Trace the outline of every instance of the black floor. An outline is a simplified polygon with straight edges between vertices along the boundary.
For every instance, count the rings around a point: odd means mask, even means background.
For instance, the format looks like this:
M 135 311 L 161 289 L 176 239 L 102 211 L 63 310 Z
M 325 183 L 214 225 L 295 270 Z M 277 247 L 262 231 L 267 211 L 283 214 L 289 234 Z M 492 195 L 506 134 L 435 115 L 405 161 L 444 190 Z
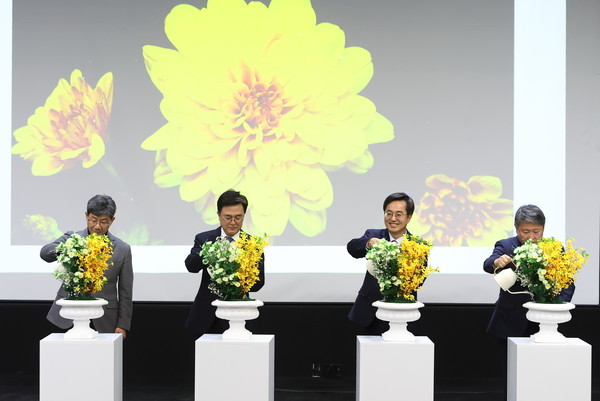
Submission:
M 354 378 L 333 379 L 291 378 L 277 378 L 275 385 L 275 401 L 356 401 Z M 503 401 L 504 397 L 500 382 L 492 379 L 486 380 L 453 379 L 453 380 L 437 380 L 435 384 L 435 401 Z M 153 379 L 135 378 L 137 379 L 124 381 L 123 401 L 194 401 L 194 393 L 193 382 L 181 383 L 162 383 L 158 380 Z M 38 376 L 0 376 L 0 401 L 39 401 L 39 396 Z M 600 396 L 592 399 L 600 401 Z
M 354 378 L 333 379 L 291 378 L 276 378 L 274 397 L 275 401 L 356 401 Z M 505 397 L 501 381 L 496 379 L 436 379 L 434 397 L 435 401 L 503 401 Z M 123 401 L 194 401 L 194 392 L 193 383 L 188 380 L 184 383 L 163 383 L 159 380 L 153 379 L 145 379 L 141 377 L 124 382 Z M 39 378 L 35 376 L 0 376 L 0 401 L 39 401 Z M 593 391 L 591 401 L 600 401 L 600 388 L 598 380 L 594 380 Z

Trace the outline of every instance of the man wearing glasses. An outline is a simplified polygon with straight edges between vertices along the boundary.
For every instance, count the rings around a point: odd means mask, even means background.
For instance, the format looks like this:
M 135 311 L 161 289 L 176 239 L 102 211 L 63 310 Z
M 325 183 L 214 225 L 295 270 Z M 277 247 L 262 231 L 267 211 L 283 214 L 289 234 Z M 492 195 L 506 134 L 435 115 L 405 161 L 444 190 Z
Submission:
M 347 244 L 347 251 L 355 258 L 364 258 L 367 252 L 374 244 L 382 239 L 396 242 L 400 244 L 405 234 L 410 234 L 406 228 L 412 217 L 414 210 L 414 200 L 404 192 L 390 194 L 384 201 L 383 205 L 385 229 L 367 229 L 362 237 L 353 239 Z M 348 316 L 351 321 L 365 329 L 364 334 L 378 335 L 385 331 L 389 328 L 388 323 L 377 319 L 375 315 L 376 309 L 371 303 L 383 299 L 376 278 L 367 272 L 354 304 Z
M 115 219 L 116 205 L 113 199 L 106 195 L 96 195 L 88 201 L 85 215 L 87 223 L 87 228 L 77 233 L 84 238 L 93 233 L 100 235 L 107 235 L 113 245 L 113 255 L 108 261 L 108 268 L 105 272 L 106 282 L 102 289 L 94 294 L 95 297 L 107 300 L 108 304 L 104 306 L 104 316 L 91 320 L 95 330 L 104 333 L 120 333 L 124 339 L 130 328 L 132 313 L 132 299 L 133 275 L 131 249 L 129 245 L 113 235 L 108 231 Z M 57 261 L 56 249 L 57 245 L 67 240 L 74 233 L 71 231 L 41 248 L 40 257 L 47 262 L 53 262 Z M 72 325 L 72 321 L 64 318 L 59 315 L 60 306 L 54 302 L 46 318 L 55 325 L 63 329 L 69 329 Z M 68 297 L 68 295 L 61 285 L 55 300 Z
M 235 241 L 239 237 L 248 205 L 248 199 L 235 190 L 228 190 L 217 199 L 217 213 L 220 224 L 218 228 L 197 234 L 190 252 L 185 261 L 186 269 L 193 274 L 203 271 L 200 286 L 190 311 L 185 326 L 195 334 L 197 338 L 206 333 L 221 333 L 228 328 L 228 322 L 215 318 L 216 307 L 211 305 L 212 301 L 216 300 L 217 296 L 208 289 L 210 279 L 207 267 L 203 262 L 200 253 L 203 244 L 209 241 L 213 242 L 219 237 L 226 237 L 231 241 Z M 259 265 L 259 281 L 252 287 L 251 292 L 258 291 L 264 284 L 264 255 Z

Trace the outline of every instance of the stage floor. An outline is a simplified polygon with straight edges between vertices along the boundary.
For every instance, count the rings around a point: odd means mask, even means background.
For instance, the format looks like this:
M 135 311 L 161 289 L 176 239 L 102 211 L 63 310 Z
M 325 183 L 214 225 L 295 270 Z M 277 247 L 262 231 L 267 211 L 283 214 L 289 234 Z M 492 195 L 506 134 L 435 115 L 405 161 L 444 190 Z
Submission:
M 275 401 L 356 401 L 355 378 L 330 379 L 296 378 L 291 377 L 276 379 L 275 390 Z M 155 378 L 146 378 L 139 377 L 123 382 L 123 401 L 194 401 L 194 392 L 193 381 L 188 378 L 181 380 L 160 381 Z M 505 397 L 501 381 L 496 379 L 470 379 L 466 378 L 449 380 L 439 379 L 435 381 L 434 396 L 435 401 L 503 401 Z M 0 375 L 0 401 L 39 401 L 39 376 L 29 375 L 20 376 L 16 375 L 4 376 Z M 600 380 L 594 380 L 592 396 L 592 401 L 600 401 Z
M 328 379 L 316 378 L 290 378 L 276 378 L 275 395 L 275 401 L 355 401 L 355 378 Z M 124 381 L 123 401 L 194 401 L 193 381 L 187 379 L 176 381 L 163 382 L 154 378 L 147 378 L 137 377 Z M 505 399 L 501 381 L 497 379 L 466 379 L 436 380 L 434 397 L 436 401 L 501 401 Z M 19 375 L 0 376 L 0 401 L 39 401 L 39 377 L 33 375 L 17 376 Z M 599 380 L 594 380 L 592 401 L 600 401 L 600 395 Z

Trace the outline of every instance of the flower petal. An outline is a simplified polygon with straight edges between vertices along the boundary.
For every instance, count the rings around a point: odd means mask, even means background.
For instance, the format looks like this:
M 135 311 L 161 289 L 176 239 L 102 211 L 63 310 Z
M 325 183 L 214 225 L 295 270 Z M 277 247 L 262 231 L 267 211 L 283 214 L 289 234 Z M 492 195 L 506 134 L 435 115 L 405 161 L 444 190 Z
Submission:
M 32 174 L 35 176 L 47 176 L 55 174 L 59 172 L 64 167 L 64 163 L 58 159 L 46 155 L 42 155 L 35 158 L 32 165 Z

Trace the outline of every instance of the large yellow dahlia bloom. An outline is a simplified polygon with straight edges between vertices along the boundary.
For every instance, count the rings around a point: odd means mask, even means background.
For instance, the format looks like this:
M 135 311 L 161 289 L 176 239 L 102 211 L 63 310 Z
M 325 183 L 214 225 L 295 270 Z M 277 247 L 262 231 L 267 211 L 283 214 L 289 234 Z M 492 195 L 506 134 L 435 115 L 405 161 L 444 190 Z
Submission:
M 104 139 L 112 108 L 113 88 L 113 75 L 109 71 L 99 81 L 96 88 L 92 88 L 84 79 L 80 70 L 75 69 L 71 74 L 70 83 L 62 78 L 42 107 L 38 107 L 33 115 L 28 118 L 27 125 L 14 131 L 14 136 L 17 142 L 12 148 L 12 153 L 32 161 L 31 174 L 38 176 L 46 176 L 55 174 L 74 165 L 77 160 L 81 161 L 83 167 L 88 168 L 97 163 L 105 153 Z
M 175 50 L 146 45 L 143 51 L 147 70 L 153 82 L 163 95 L 161 110 L 168 122 L 143 142 L 142 149 L 156 151 L 155 183 L 162 187 L 179 186 L 181 199 L 193 203 L 208 224 L 216 223 L 215 198 L 230 187 L 240 191 L 251 200 L 246 225 L 259 232 L 267 232 L 271 235 L 281 235 L 289 220 L 303 235 L 313 236 L 323 231 L 326 224 L 326 210 L 333 202 L 333 188 L 326 171 L 345 167 L 362 174 L 372 167 L 373 158 L 367 147 L 371 144 L 389 141 L 393 138 L 393 127 L 387 119 L 378 113 L 370 100 L 358 94 L 372 78 L 373 67 L 369 51 L 358 47 L 345 47 L 345 34 L 338 26 L 327 23 L 316 24 L 316 16 L 309 0 L 272 0 L 268 7 L 259 2 L 247 3 L 243 0 L 209 0 L 206 8 L 200 9 L 184 4 L 174 7 L 165 19 L 165 31 Z
M 441 174 L 429 176 L 426 180 L 426 185 L 433 190 L 424 194 L 416 208 L 410 227 L 411 232 L 429 239 L 439 246 L 492 246 L 497 240 L 505 237 L 512 232 L 512 219 L 513 201 L 500 198 L 502 191 L 502 182 L 498 177 L 488 176 L 473 176 L 467 182 Z

